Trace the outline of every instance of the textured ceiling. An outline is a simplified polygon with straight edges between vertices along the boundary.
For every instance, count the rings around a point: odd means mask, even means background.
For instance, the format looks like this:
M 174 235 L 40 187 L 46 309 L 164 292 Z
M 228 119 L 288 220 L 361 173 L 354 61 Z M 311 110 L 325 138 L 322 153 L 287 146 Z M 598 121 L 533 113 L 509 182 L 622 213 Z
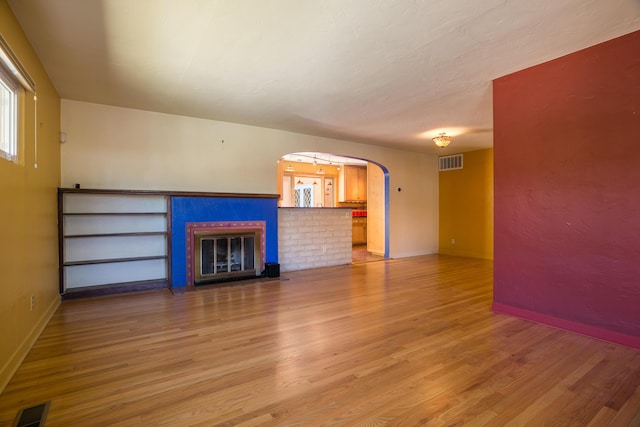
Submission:
M 425 152 L 446 153 L 492 146 L 492 79 L 640 29 L 640 0 L 424 0 L 92 0 L 8 0 L 62 98 L 267 127 Z M 435 148 L 430 138 L 443 130 L 455 136 L 452 146 L 443 150 Z

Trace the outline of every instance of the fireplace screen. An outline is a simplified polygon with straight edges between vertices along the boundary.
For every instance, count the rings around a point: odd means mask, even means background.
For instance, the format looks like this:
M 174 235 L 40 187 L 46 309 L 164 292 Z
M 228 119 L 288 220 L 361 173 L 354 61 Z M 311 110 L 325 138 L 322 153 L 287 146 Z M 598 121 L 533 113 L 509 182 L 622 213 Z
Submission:
M 208 275 L 220 273 L 226 273 L 247 270 L 254 270 L 254 253 L 255 238 L 252 236 L 238 236 L 239 237 L 203 238 L 201 241 L 201 261 L 202 275 Z
M 204 234 L 196 233 L 195 246 L 196 261 L 195 270 L 195 284 L 207 283 L 247 276 L 259 276 L 260 256 L 259 248 L 255 243 L 260 241 L 256 233 L 249 233 L 238 234 Z

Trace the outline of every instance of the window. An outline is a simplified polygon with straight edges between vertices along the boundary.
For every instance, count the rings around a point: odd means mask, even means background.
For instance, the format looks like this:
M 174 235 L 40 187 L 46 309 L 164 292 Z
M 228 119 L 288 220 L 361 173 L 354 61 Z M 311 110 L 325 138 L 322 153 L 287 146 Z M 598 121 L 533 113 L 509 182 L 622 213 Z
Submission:
M 3 66 L 0 66 L 0 157 L 13 161 L 17 161 L 17 124 L 18 116 L 17 112 L 19 88 L 17 83 Z
M 26 90 L 34 93 L 34 102 L 35 100 L 35 84 L 5 40 L 0 35 L 0 157 L 12 161 L 17 162 L 18 158 L 18 123 L 25 118 L 20 117 L 21 106 L 19 104 L 23 102 L 24 98 L 21 94 Z M 34 115 L 36 113 L 34 104 Z

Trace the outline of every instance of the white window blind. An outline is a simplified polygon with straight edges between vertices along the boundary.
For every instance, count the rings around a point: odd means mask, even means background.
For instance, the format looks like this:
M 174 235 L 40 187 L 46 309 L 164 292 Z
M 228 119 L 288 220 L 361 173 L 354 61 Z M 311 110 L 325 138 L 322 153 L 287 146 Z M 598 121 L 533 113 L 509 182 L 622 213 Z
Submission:
M 26 91 L 35 93 L 35 84 L 5 40 L 0 35 L 0 157 L 12 161 L 17 161 L 18 155 L 18 124 L 20 120 L 19 114 L 20 93 L 21 86 Z
M 17 110 L 18 86 L 6 71 L 4 67 L 0 67 L 0 156 L 11 161 L 16 161 L 17 157 Z
M 2 36 L 0 36 L 0 62 L 4 67 L 13 77 L 13 78 L 23 86 L 25 90 L 36 93 L 36 87 L 35 83 Z

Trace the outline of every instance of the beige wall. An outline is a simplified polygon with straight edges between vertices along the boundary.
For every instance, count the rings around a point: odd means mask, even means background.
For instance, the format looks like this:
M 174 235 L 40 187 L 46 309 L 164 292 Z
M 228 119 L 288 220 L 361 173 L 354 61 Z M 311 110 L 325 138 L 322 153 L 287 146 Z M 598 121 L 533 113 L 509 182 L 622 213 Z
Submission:
M 18 165 L 0 158 L 0 222 L 2 226 L 0 245 L 0 390 L 4 388 L 59 303 L 57 244 L 57 188 L 60 178 L 60 146 L 59 142 L 60 116 L 60 100 L 48 77 L 5 1 L 0 1 L 0 32 L 36 83 L 37 93 L 37 124 L 35 105 L 32 94 L 25 96 L 25 117 Z M 35 307 L 31 310 L 31 296 L 35 297 Z M 35 166 L 37 145 L 37 169 Z
M 67 142 L 62 145 L 62 185 L 69 187 L 78 182 L 83 188 L 145 189 L 262 193 L 277 193 L 277 161 L 284 154 L 302 151 L 317 151 L 369 159 L 386 166 L 390 174 L 390 254 L 393 258 L 437 252 L 438 238 L 438 181 L 437 160 L 435 156 L 257 127 L 66 100 L 62 100 L 61 129 L 67 133 Z

